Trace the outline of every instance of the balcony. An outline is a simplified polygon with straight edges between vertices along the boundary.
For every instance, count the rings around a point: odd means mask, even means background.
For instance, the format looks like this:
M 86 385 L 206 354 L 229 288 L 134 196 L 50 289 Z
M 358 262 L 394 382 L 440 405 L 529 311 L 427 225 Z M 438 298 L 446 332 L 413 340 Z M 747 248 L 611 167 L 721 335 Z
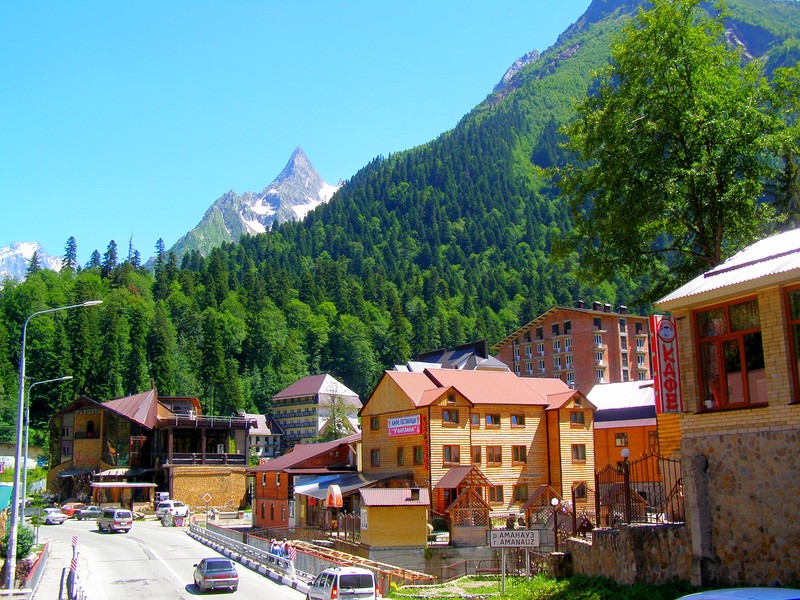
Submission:
M 173 453 L 171 462 L 170 463 L 167 454 L 160 457 L 163 466 L 168 466 L 210 465 L 221 466 L 247 466 L 248 462 L 246 454 L 210 453 L 206 453 L 204 460 L 202 453 Z

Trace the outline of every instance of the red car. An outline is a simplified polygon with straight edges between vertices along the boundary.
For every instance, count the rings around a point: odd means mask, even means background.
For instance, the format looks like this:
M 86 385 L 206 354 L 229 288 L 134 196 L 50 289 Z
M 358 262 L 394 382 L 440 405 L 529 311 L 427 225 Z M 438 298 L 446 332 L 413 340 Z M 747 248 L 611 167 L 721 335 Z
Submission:
M 85 508 L 87 505 L 83 503 L 73 502 L 64 504 L 61 508 L 61 512 L 70 517 L 75 516 L 75 511 L 81 509 Z

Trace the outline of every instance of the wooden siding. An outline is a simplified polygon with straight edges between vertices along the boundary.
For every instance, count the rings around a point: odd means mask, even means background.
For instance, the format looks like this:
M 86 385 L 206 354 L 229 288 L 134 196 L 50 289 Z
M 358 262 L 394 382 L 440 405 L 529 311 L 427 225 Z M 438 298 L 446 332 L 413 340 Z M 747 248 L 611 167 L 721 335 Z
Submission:
M 600 470 L 609 464 L 615 465 L 622 460 L 621 452 L 624 446 L 616 446 L 616 434 L 627 434 L 628 442 L 627 447 L 630 451 L 630 461 L 656 450 L 650 448 L 649 438 L 650 432 L 658 431 L 655 425 L 646 426 L 635 426 L 601 429 L 596 429 L 594 433 L 595 451 L 595 462 Z
M 594 414 L 591 410 L 572 401 L 557 411 L 558 415 L 561 461 L 561 468 L 558 476 L 560 487 L 552 486 L 566 499 L 571 499 L 572 486 L 580 482 L 587 483 L 589 487 L 594 487 L 595 457 L 595 449 L 593 432 L 594 426 Z M 574 461 L 572 454 L 572 447 L 575 443 L 585 445 L 585 461 Z M 584 414 L 584 424 L 572 424 L 571 419 L 571 412 L 580 411 Z
M 414 465 L 414 448 L 422 445 L 424 456 L 429 457 L 429 447 L 424 433 L 389 437 L 388 432 L 388 420 L 392 418 L 419 415 L 422 429 L 428 421 L 428 409 L 414 409 L 377 415 L 373 413 L 368 416 L 362 414 L 362 430 L 361 453 L 362 471 L 367 478 L 376 477 L 386 472 L 399 473 L 409 472 L 411 480 L 420 487 L 428 487 L 430 475 L 427 464 Z M 380 466 L 373 466 L 371 460 L 372 450 L 378 450 L 380 454 Z M 404 453 L 404 465 L 397 465 L 397 448 L 402 448 Z M 379 430 L 373 430 L 371 422 L 373 417 L 377 417 L 379 421 Z
M 658 453 L 662 456 L 668 458 L 679 458 L 681 441 L 680 432 L 680 415 L 676 413 L 663 413 L 657 415 L 658 447 Z
M 389 506 L 385 507 L 373 506 L 369 507 L 361 506 L 362 515 L 366 515 L 367 529 L 361 529 L 361 540 L 363 544 L 373 547 L 410 547 L 423 548 L 427 546 L 428 522 L 427 515 L 429 509 L 425 506 Z

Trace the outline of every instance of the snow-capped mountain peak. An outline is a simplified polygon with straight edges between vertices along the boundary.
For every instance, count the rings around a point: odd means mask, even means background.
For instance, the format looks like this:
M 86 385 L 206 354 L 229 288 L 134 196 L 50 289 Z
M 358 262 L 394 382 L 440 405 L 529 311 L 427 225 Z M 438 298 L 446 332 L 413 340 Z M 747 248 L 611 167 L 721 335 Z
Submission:
M 20 281 L 24 280 L 34 252 L 36 252 L 40 267 L 44 269 L 59 271 L 61 267 L 61 259 L 47 254 L 38 242 L 13 242 L 6 246 L 0 247 L 0 280 L 10 277 Z

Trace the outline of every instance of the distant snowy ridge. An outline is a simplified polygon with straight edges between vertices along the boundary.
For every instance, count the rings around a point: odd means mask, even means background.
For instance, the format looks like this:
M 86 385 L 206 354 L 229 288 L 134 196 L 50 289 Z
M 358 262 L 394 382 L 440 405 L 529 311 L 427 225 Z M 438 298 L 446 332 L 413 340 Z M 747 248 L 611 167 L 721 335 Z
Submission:
M 37 253 L 38 261 L 41 268 L 57 271 L 61 269 L 62 258 L 54 257 L 46 253 L 40 244 L 36 242 L 14 242 L 9 245 L 0 247 L 0 280 L 11 278 L 21 281 L 25 279 L 33 254 Z
M 191 230 L 178 240 L 171 249 L 179 259 L 187 251 L 196 250 L 205 256 L 213 248 L 225 242 L 237 242 L 242 235 L 254 235 L 267 232 L 275 222 L 279 223 L 294 220 L 302 220 L 314 208 L 329 201 L 342 184 L 332 185 L 323 180 L 301 148 L 297 146 L 284 168 L 276 178 L 260 192 L 245 192 L 240 195 L 231 190 L 216 200 L 208 209 L 200 222 Z

